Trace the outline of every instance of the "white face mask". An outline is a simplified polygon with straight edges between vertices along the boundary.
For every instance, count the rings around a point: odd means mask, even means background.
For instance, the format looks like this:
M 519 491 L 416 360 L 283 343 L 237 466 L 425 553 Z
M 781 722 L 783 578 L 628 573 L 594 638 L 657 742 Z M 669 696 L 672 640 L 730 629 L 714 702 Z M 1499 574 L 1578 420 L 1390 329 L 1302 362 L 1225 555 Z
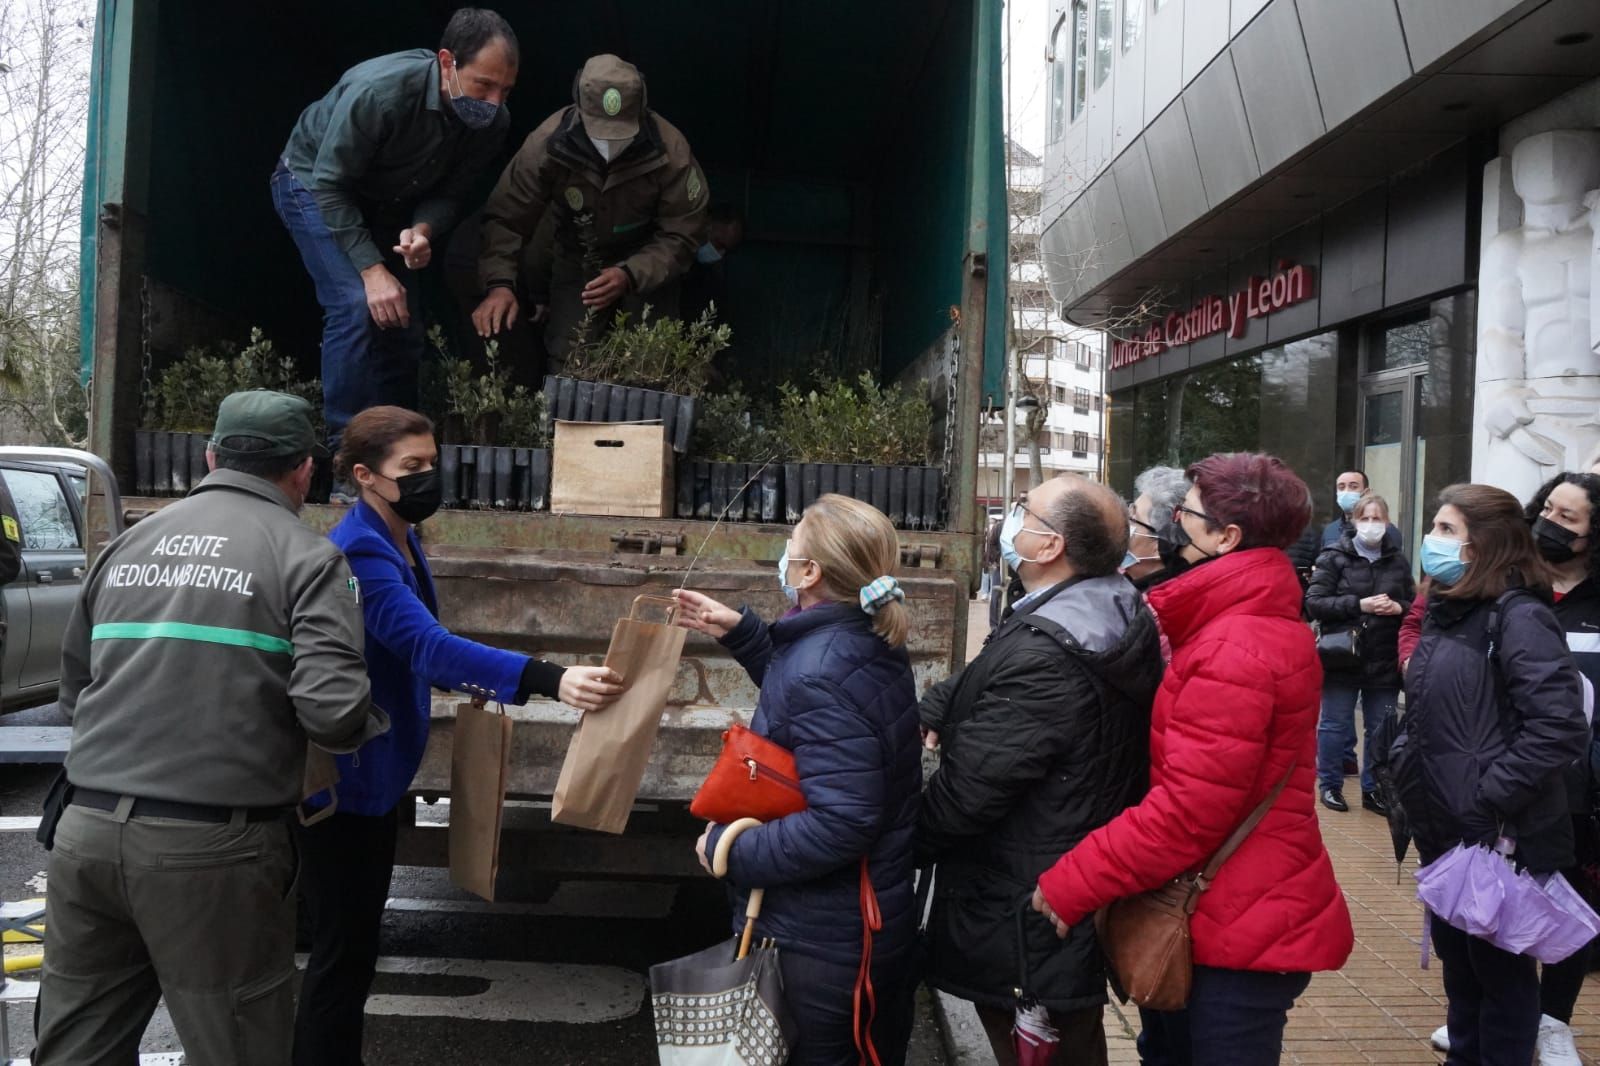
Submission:
M 1356 524 L 1356 533 L 1361 542 L 1369 547 L 1375 547 L 1382 542 L 1386 529 L 1385 524 L 1380 521 L 1363 521 Z

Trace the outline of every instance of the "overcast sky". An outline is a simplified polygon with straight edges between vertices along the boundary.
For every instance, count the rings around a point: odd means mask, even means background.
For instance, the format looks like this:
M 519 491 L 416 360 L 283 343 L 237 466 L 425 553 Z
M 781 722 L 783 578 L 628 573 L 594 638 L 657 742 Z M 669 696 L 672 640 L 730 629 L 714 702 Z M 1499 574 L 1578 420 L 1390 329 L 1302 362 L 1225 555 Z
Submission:
M 1004 11 L 1009 26 L 1010 46 L 1007 57 L 1011 67 L 1007 79 L 1008 112 L 1012 136 L 1016 143 L 1041 156 L 1046 140 L 1047 64 L 1045 60 L 1049 31 L 1050 0 L 1009 0 Z

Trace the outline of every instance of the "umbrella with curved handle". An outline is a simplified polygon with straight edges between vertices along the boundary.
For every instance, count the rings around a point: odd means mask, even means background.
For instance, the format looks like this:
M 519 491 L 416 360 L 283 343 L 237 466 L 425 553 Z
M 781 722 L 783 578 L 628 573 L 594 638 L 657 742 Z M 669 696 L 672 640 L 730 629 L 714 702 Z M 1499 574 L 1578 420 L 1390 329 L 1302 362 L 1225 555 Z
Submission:
M 738 835 L 749 829 L 763 825 L 758 819 L 746 817 L 738 819 L 728 825 L 717 842 L 712 858 L 712 873 L 719 879 L 726 878 L 728 859 L 733 844 Z M 743 960 L 748 955 L 755 923 L 759 915 L 764 897 L 764 888 L 751 888 L 745 912 L 746 922 L 740 938 L 735 961 Z

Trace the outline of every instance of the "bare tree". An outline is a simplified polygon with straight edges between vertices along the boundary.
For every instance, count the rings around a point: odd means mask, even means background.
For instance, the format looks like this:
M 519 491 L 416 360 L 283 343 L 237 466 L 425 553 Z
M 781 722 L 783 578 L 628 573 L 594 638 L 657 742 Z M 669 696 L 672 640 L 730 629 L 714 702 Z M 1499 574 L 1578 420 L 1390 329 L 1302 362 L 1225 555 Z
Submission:
M 48 443 L 82 445 L 86 438 L 86 391 L 79 377 L 79 241 L 93 29 L 91 8 L 85 0 L 11 0 L 0 4 L 0 413 L 11 426 Z

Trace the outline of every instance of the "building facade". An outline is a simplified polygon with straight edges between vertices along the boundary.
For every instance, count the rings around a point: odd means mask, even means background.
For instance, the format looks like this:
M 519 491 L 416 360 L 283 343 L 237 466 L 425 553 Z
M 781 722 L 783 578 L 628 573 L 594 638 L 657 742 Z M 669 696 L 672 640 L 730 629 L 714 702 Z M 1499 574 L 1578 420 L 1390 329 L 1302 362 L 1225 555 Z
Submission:
M 1579 464 L 1600 435 L 1600 361 L 1587 311 L 1594 238 L 1581 199 L 1600 182 L 1589 140 L 1600 125 L 1600 5 L 1591 0 L 1053 0 L 1050 127 L 1042 245 L 1052 292 L 1075 324 L 1108 330 L 1109 480 L 1123 490 L 1145 466 L 1234 449 L 1274 451 L 1306 477 L 1321 512 L 1330 510 L 1338 472 L 1362 467 L 1391 504 L 1413 553 L 1443 485 L 1480 476 L 1526 497 L 1544 474 Z M 1540 305 L 1546 328 L 1524 339 L 1520 332 Z
M 1018 421 L 1012 495 L 1025 491 L 1032 482 L 1034 451 L 1044 479 L 1068 472 L 1102 478 L 1105 410 L 1103 339 L 1098 331 L 1074 325 L 1062 318 L 1060 304 L 1051 296 L 1041 245 L 1044 172 L 1042 159 L 1018 144 L 1009 144 L 1008 169 L 1010 232 L 1009 262 L 1011 323 L 1007 349 L 1022 371 L 1021 392 L 1040 404 L 1028 422 Z M 999 407 L 986 414 L 980 442 L 978 493 L 982 506 L 1000 506 L 1004 500 L 1005 412 Z

